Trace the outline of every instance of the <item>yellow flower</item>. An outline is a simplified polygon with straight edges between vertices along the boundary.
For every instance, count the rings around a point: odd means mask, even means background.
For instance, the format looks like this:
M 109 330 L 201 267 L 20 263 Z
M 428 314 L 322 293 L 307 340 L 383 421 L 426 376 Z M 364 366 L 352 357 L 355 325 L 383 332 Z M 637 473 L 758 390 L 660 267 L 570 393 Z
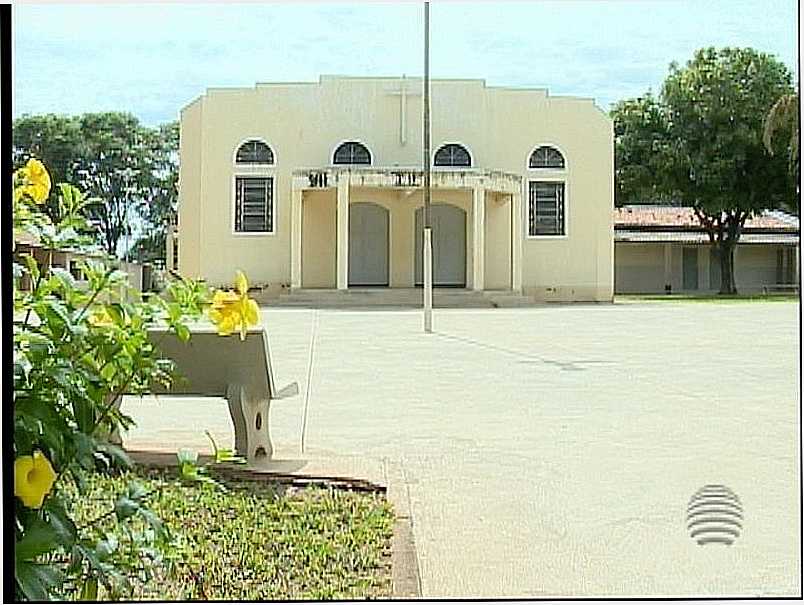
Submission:
M 30 508 L 40 508 L 46 495 L 50 492 L 55 481 L 56 475 L 48 459 L 39 451 L 35 451 L 32 456 L 20 456 L 15 461 L 15 495 L 21 499 L 24 505 Z
M 114 320 L 109 312 L 104 308 L 98 308 L 88 318 L 88 323 L 93 326 L 98 327 L 109 327 L 114 325 Z
M 45 202 L 48 198 L 51 187 L 51 181 L 50 176 L 42 162 L 34 158 L 30 158 L 24 167 L 18 170 L 15 175 L 19 179 L 23 181 L 23 184 L 15 188 L 14 195 L 16 201 L 27 195 L 38 204 Z
M 227 291 L 217 290 L 214 294 L 209 315 L 211 321 L 216 324 L 219 335 L 225 336 L 239 330 L 241 339 L 245 339 L 249 327 L 259 324 L 259 308 L 256 302 L 248 297 L 248 283 L 244 274 L 238 270 L 235 279 L 235 291 Z
M 236 274 L 235 281 L 235 289 L 238 294 L 242 296 L 246 295 L 248 291 L 248 282 L 246 276 L 242 272 L 238 270 Z

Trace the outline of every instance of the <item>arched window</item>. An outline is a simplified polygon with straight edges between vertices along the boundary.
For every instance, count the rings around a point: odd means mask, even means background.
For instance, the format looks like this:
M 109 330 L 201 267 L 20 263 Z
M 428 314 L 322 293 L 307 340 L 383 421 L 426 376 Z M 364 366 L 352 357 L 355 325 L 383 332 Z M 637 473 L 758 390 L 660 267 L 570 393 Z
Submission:
M 561 169 L 565 168 L 565 161 L 563 155 L 556 148 L 549 146 L 539 146 L 531 155 L 529 161 L 529 168 L 540 168 Z
M 434 166 L 440 166 L 465 167 L 471 167 L 471 156 L 466 148 L 459 144 L 450 143 L 442 146 L 436 151 L 434 158 Z
M 344 142 L 335 150 L 333 158 L 333 164 L 364 165 L 371 165 L 371 155 L 368 149 L 362 144 L 358 142 Z
M 243 143 L 237 150 L 235 161 L 238 164 L 266 164 L 270 165 L 274 163 L 274 155 L 270 147 L 265 143 L 259 140 L 250 140 Z

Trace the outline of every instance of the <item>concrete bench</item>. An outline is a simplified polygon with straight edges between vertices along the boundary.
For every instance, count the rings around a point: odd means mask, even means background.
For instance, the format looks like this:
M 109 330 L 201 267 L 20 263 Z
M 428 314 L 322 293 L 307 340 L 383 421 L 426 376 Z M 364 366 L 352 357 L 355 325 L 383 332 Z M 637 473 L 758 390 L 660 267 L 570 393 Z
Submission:
M 174 362 L 178 376 L 170 388 L 154 385 L 154 393 L 226 398 L 234 427 L 236 452 L 252 463 L 271 459 L 273 452 L 269 427 L 270 401 L 298 395 L 299 390 L 296 381 L 277 391 L 273 374 L 268 336 L 264 327 L 250 329 L 242 342 L 239 334 L 219 336 L 213 326 L 192 327 L 190 341 L 184 342 L 166 328 L 149 330 L 149 336 L 163 355 Z
M 762 290 L 763 294 L 766 295 L 771 292 L 785 292 L 798 293 L 799 289 L 799 284 L 771 284 L 769 285 L 763 285 Z

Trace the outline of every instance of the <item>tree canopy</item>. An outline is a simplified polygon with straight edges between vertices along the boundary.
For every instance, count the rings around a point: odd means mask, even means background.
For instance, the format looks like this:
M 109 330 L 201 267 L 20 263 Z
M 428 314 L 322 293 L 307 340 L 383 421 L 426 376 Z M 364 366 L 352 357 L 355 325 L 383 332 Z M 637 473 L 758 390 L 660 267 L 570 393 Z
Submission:
M 790 207 L 795 198 L 795 187 L 783 154 L 770 154 L 763 144 L 764 121 L 771 107 L 782 96 L 792 92 L 790 71 L 771 55 L 747 48 L 706 48 L 698 51 L 683 67 L 672 63 L 658 99 L 649 93 L 639 98 L 620 101 L 612 111 L 615 127 L 615 155 L 617 203 L 670 200 L 693 208 L 719 254 L 722 272 L 721 293 L 734 293 L 733 251 L 747 218 L 766 209 Z
M 176 209 L 178 162 L 178 126 L 175 122 L 152 128 L 144 126 L 131 114 L 116 112 L 83 114 L 79 116 L 47 115 L 24 116 L 13 123 L 13 158 L 15 166 L 22 166 L 31 156 L 40 159 L 50 167 L 55 182 L 74 182 L 90 197 L 98 200 L 87 207 L 88 218 L 97 229 L 97 240 L 109 254 L 117 254 L 121 238 L 132 234 L 132 227 L 139 223 L 151 243 L 147 260 L 164 256 L 164 235 Z M 58 220 L 58 201 L 50 198 L 45 210 L 53 220 Z

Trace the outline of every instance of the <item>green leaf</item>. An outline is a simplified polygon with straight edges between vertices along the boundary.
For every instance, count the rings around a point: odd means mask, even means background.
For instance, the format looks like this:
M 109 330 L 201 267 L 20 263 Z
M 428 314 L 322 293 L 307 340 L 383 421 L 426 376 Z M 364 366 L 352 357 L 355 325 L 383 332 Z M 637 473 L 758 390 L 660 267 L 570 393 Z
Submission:
M 116 535 L 111 533 L 107 533 L 105 539 L 99 540 L 96 546 L 95 551 L 99 559 L 102 560 L 107 558 L 116 551 L 118 550 L 119 545 L 119 541 Z
M 128 484 L 127 489 L 128 498 L 134 501 L 139 501 L 149 494 L 148 493 L 145 487 L 141 483 L 133 481 Z
M 131 459 L 121 447 L 107 442 L 100 442 L 96 444 L 96 456 L 100 455 L 108 460 L 108 465 L 114 467 L 128 469 L 132 467 L 133 463 Z
M 58 570 L 51 565 L 41 564 L 24 561 L 17 561 L 15 565 L 15 578 L 22 593 L 28 600 L 35 601 L 44 601 L 50 599 L 50 594 L 53 588 L 62 582 L 62 577 Z
M 73 411 L 74 417 L 79 429 L 83 433 L 89 433 L 94 425 L 95 421 L 95 417 L 94 402 L 84 397 L 76 396 L 72 398 L 73 400 Z M 92 450 L 84 451 L 85 455 L 91 456 Z
M 96 576 L 91 577 L 86 579 L 82 586 L 79 598 L 80 601 L 98 601 L 98 580 Z
M 24 261 L 33 281 L 36 282 L 40 277 L 40 272 L 38 264 L 34 257 L 30 254 L 24 255 Z
M 50 269 L 52 277 L 53 277 L 64 291 L 71 291 L 76 289 L 77 285 L 75 279 L 71 273 L 65 269 L 60 267 L 55 267 Z
M 42 517 L 37 517 L 32 524 L 27 527 L 21 539 L 15 543 L 15 557 L 18 562 L 31 560 L 45 553 L 51 552 L 60 546 L 60 542 L 53 528 Z
M 49 524 L 62 545 L 70 545 L 74 544 L 78 532 L 75 524 L 64 508 L 60 498 L 49 498 L 45 504 L 45 508 L 48 514 Z
M 176 324 L 175 328 L 177 336 L 181 341 L 186 342 L 190 339 L 191 334 L 189 329 L 186 325 L 182 324 Z
M 169 537 L 169 532 L 159 517 L 152 511 L 145 509 L 141 509 L 140 514 L 146 522 L 161 538 L 165 538 Z
M 177 452 L 177 457 L 178 461 L 181 466 L 185 465 L 189 465 L 195 467 L 198 457 L 198 453 L 192 450 L 182 449 Z
M 140 504 L 125 496 L 121 496 L 116 500 L 114 507 L 117 518 L 122 521 L 136 514 L 140 509 Z

